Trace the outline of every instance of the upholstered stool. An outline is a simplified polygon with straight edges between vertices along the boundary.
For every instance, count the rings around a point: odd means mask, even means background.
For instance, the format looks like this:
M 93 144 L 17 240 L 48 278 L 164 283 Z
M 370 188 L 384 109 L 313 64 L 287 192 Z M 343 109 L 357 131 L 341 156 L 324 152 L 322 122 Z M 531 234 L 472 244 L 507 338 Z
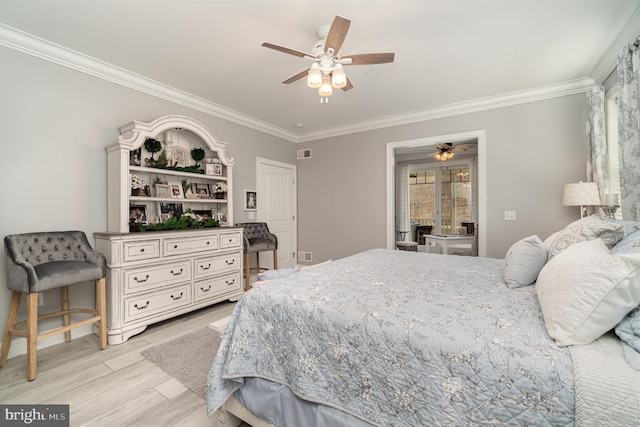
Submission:
M 66 343 L 71 341 L 71 330 L 97 321 L 99 325 L 99 346 L 101 350 L 107 347 L 105 278 L 106 274 L 106 260 L 103 255 L 92 249 L 84 233 L 80 231 L 65 231 L 63 232 L 45 232 L 11 235 L 5 237 L 7 286 L 12 292 L 11 304 L 2 344 L 0 367 L 5 365 L 13 337 L 18 336 L 27 338 L 27 378 L 30 382 L 36 378 L 37 342 L 54 335 L 64 333 Z M 68 285 L 96 281 L 96 308 L 69 308 Z M 55 288 L 61 288 L 62 296 L 62 310 L 38 316 L 38 293 Z M 38 334 L 38 320 L 62 316 L 63 326 Z M 26 321 L 16 322 L 23 292 L 26 296 Z M 93 317 L 71 323 L 69 315 L 79 313 L 89 314 Z
M 259 252 L 266 251 L 273 251 L 273 269 L 278 270 L 278 262 L 277 253 L 278 243 L 277 236 L 269 231 L 267 224 L 263 222 L 255 222 L 251 223 L 238 223 L 235 225 L 244 229 L 243 238 L 243 244 L 245 256 L 244 262 L 245 272 L 245 291 L 250 290 L 250 277 L 268 269 L 260 266 Z M 257 263 L 255 268 L 250 268 L 250 253 L 256 253 Z

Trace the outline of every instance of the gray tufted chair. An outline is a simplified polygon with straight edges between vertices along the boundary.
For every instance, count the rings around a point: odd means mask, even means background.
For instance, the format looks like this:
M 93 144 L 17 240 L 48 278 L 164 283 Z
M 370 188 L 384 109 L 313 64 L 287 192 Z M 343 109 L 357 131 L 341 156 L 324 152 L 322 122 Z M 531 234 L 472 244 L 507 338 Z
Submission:
M 278 243 L 277 236 L 269 231 L 267 224 L 263 222 L 254 222 L 250 223 L 237 223 L 236 226 L 244 228 L 243 240 L 244 238 L 244 248 L 245 258 L 244 262 L 245 266 L 245 291 L 250 290 L 250 278 L 252 270 L 256 274 L 269 269 L 260 266 L 259 256 L 259 252 L 266 251 L 273 251 L 273 259 L 274 269 L 278 269 L 277 262 L 277 253 Z M 255 268 L 250 268 L 250 253 L 256 253 L 257 263 Z
M 0 367 L 5 365 L 13 336 L 19 336 L 27 338 L 27 377 L 30 382 L 36 378 L 37 345 L 38 341 L 56 334 L 64 333 L 66 343 L 71 340 L 70 330 L 95 322 L 99 322 L 99 345 L 101 350 L 107 347 L 106 318 L 106 296 L 105 289 L 106 261 L 103 255 L 92 249 L 85 234 L 80 231 L 64 231 L 60 232 L 40 232 L 5 236 L 7 287 L 13 292 L 8 319 L 2 344 Z M 68 286 L 92 281 L 96 282 L 96 309 L 80 308 L 69 308 Z M 62 296 L 62 310 L 38 316 L 38 293 L 55 288 L 61 288 Z M 38 334 L 38 320 L 62 316 L 63 326 Z M 27 294 L 26 321 L 16 322 L 22 293 Z M 71 323 L 69 315 L 78 313 L 89 314 L 93 317 Z

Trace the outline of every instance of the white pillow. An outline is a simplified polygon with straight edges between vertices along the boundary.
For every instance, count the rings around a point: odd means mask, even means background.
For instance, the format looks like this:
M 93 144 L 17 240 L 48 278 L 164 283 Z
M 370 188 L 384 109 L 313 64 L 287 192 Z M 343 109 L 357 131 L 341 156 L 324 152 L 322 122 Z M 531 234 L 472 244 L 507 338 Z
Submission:
M 545 242 L 548 249 L 549 260 L 570 246 L 577 243 L 600 238 L 605 243 L 608 248 L 611 248 L 623 238 L 623 232 L 622 225 L 614 222 L 604 220 L 594 215 L 579 219 L 566 226 L 565 228 L 549 237 Z
M 541 269 L 546 263 L 548 254 L 547 250 L 542 241 L 537 235 L 532 235 L 514 243 L 508 251 L 505 257 L 505 266 L 503 270 L 504 279 L 508 287 L 512 288 L 516 288 L 529 285 L 535 282 Z
M 600 239 L 596 239 L 575 244 L 561 252 L 545 265 L 538 276 L 535 288 L 549 335 L 556 340 L 558 346 L 590 343 L 614 327 L 633 309 L 640 303 L 640 254 L 621 254 L 611 255 L 606 246 Z

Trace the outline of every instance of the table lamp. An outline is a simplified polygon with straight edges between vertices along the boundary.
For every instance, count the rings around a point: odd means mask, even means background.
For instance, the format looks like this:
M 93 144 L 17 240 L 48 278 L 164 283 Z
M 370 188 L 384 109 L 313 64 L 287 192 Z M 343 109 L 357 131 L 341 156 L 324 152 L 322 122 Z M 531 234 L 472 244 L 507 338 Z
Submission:
M 580 182 L 578 183 L 574 183 L 566 184 L 564 188 L 563 200 L 562 202 L 563 206 L 580 206 L 581 218 L 584 217 L 586 210 L 586 206 L 595 206 L 601 204 L 599 192 L 597 184 L 592 182 Z

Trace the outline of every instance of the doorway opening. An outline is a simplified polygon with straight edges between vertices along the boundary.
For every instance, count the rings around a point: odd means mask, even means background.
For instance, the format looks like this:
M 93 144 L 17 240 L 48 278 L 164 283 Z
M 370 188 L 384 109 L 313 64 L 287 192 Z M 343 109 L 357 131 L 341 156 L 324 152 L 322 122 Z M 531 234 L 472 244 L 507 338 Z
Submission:
M 409 188 L 411 182 L 415 182 L 417 192 L 432 192 L 425 199 L 424 206 L 431 204 L 431 209 L 420 210 L 420 203 L 416 203 L 411 214 L 411 234 L 420 245 L 419 236 L 416 230 L 424 221 L 423 230 L 430 225 L 432 234 L 461 234 L 462 227 L 469 227 L 469 223 L 474 223 L 478 232 L 478 256 L 485 256 L 486 252 L 486 175 L 486 144 L 485 131 L 481 130 L 412 140 L 391 142 L 387 144 L 387 247 L 391 249 L 396 247 L 398 225 L 396 219 L 396 183 L 397 169 L 403 165 L 409 164 Z M 477 151 L 468 156 L 460 155 L 455 159 L 444 162 L 432 161 L 430 156 L 436 149 L 437 145 L 454 144 L 473 144 Z M 422 189 L 417 189 L 419 181 L 424 183 Z M 414 201 L 419 196 L 414 195 Z M 477 186 L 473 186 L 474 179 Z M 434 182 L 427 183 L 428 179 Z M 467 222 L 468 217 L 473 219 Z

